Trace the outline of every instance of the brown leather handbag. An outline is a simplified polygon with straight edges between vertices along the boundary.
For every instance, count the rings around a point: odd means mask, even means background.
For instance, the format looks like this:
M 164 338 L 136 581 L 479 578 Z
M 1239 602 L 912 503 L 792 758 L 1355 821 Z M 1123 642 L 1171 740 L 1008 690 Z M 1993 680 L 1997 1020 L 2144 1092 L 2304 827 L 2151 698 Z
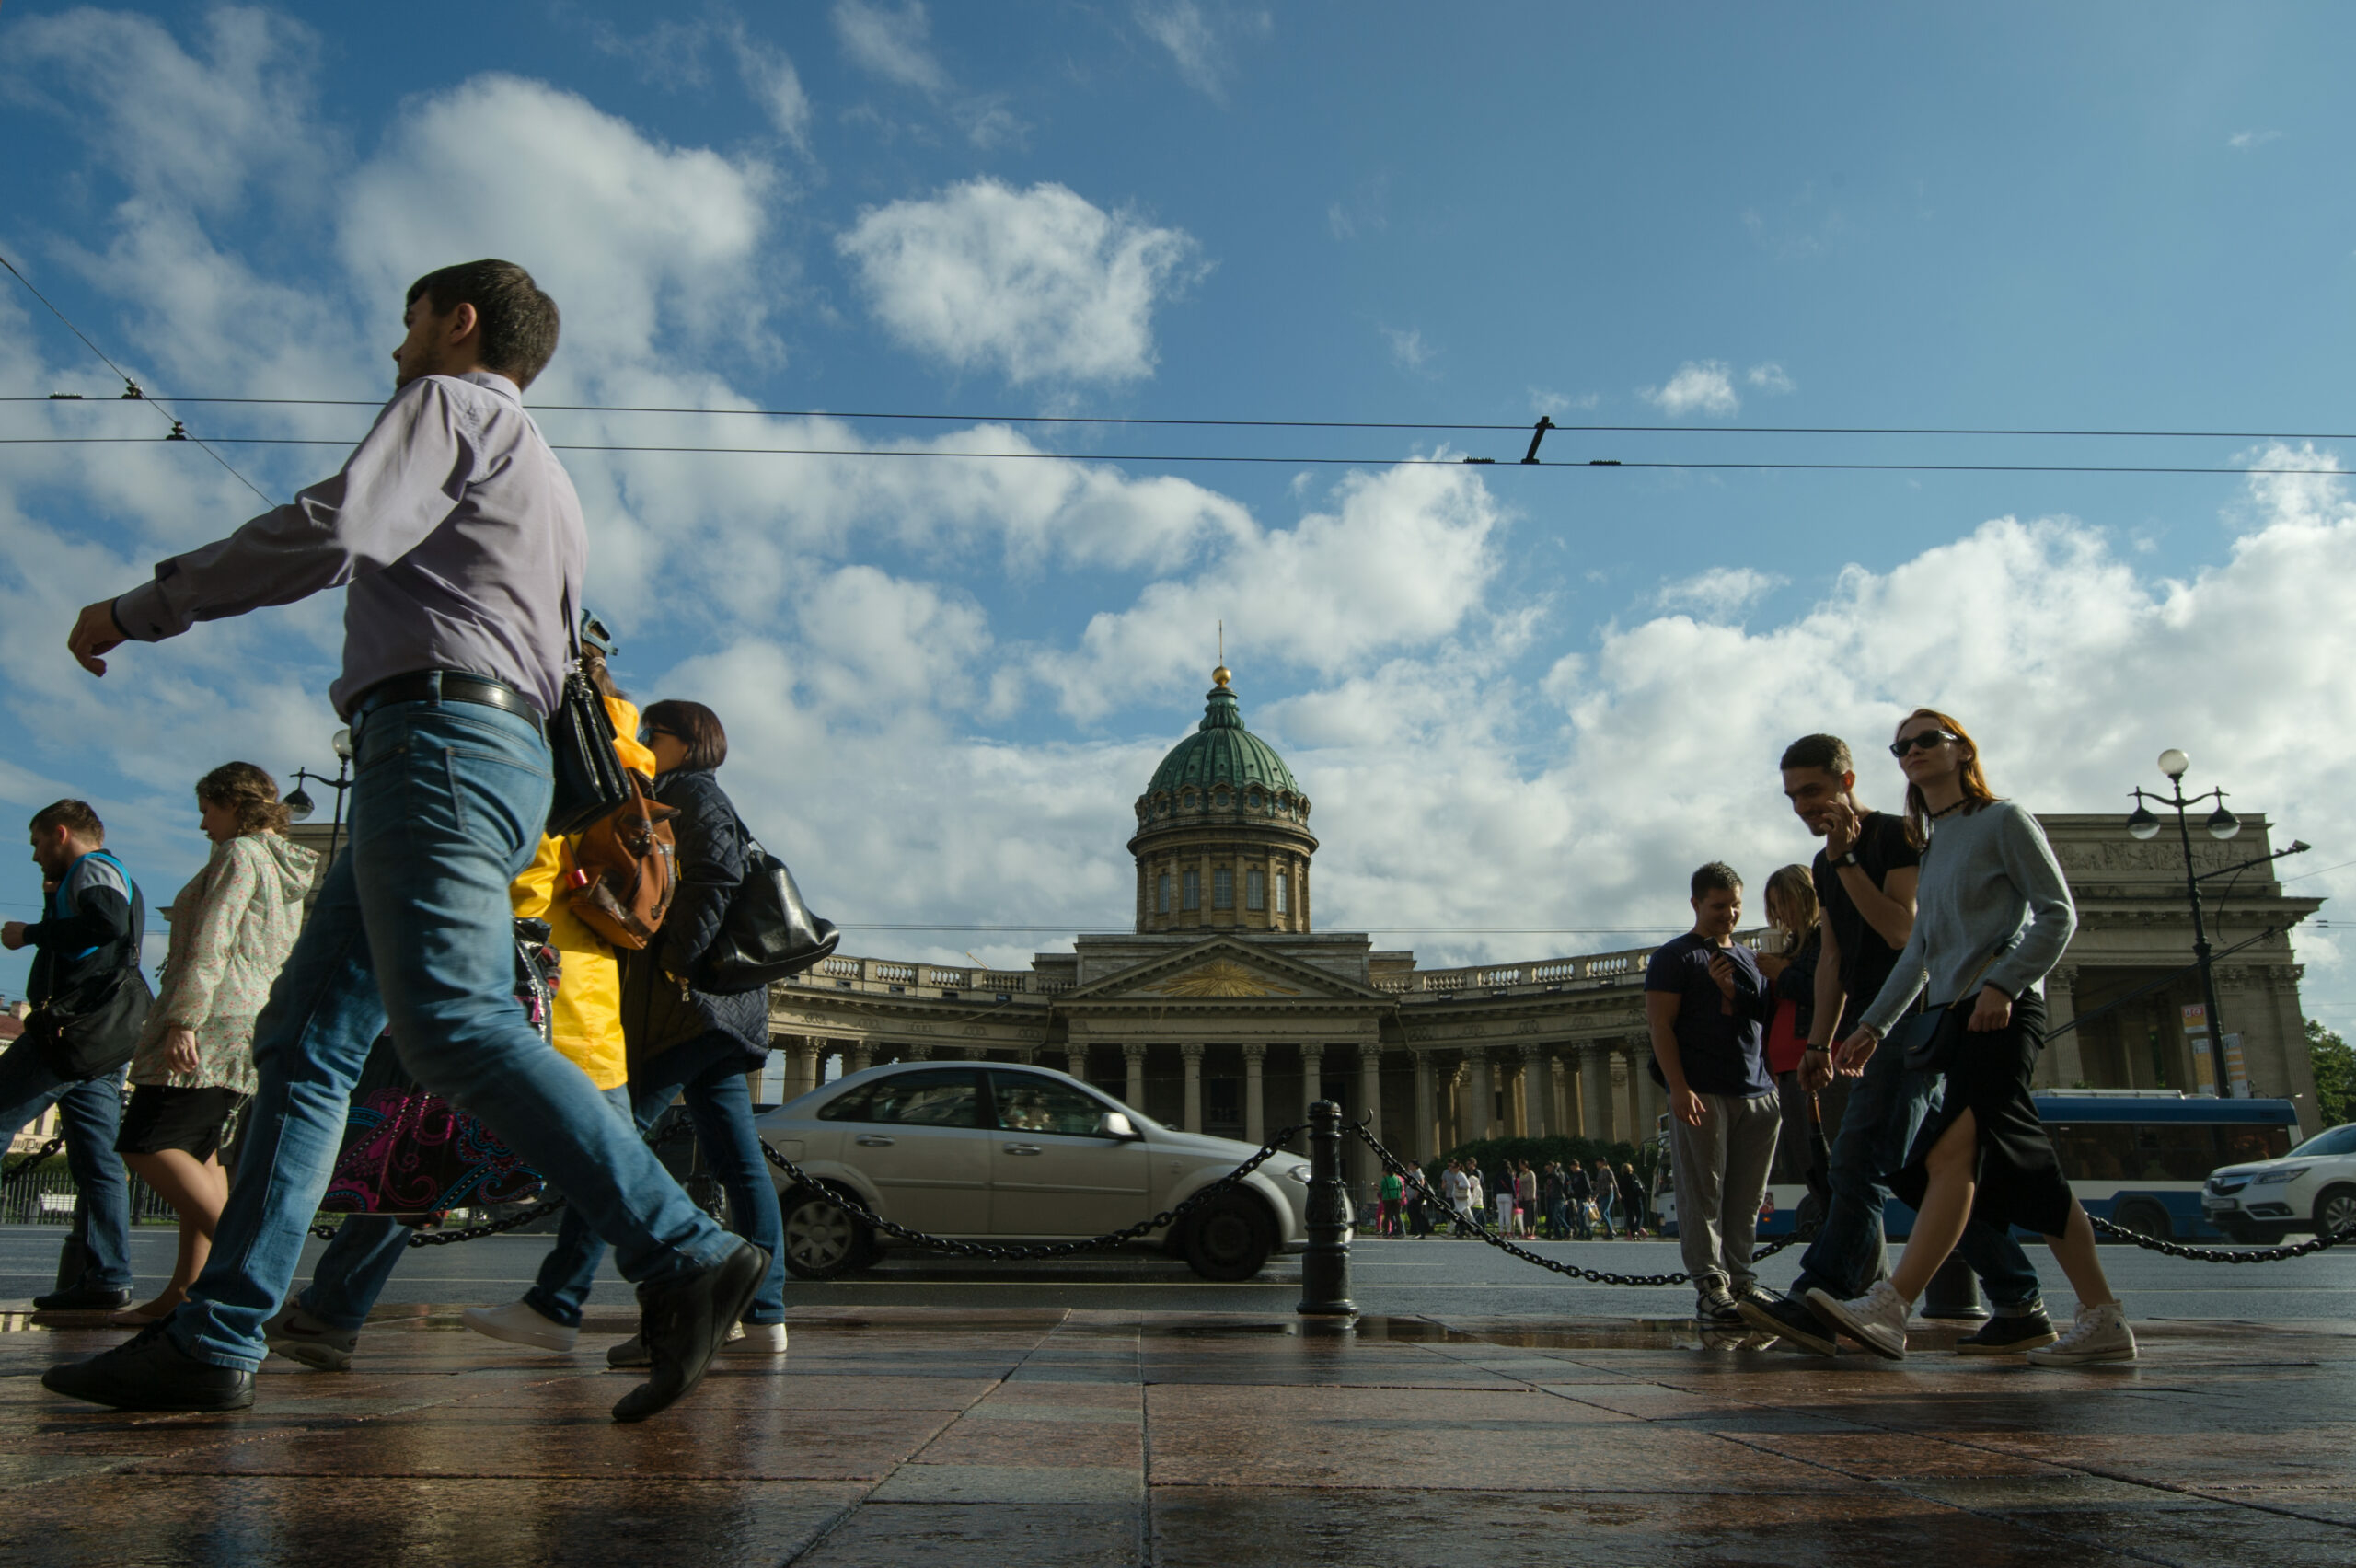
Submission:
M 676 808 L 656 801 L 648 794 L 646 781 L 636 770 L 624 768 L 629 796 L 621 804 L 591 823 L 571 845 L 573 870 L 567 876 L 567 904 L 585 926 L 616 947 L 638 951 L 647 948 L 661 927 L 676 887 L 677 872 L 676 847 L 670 819 L 678 814 Z

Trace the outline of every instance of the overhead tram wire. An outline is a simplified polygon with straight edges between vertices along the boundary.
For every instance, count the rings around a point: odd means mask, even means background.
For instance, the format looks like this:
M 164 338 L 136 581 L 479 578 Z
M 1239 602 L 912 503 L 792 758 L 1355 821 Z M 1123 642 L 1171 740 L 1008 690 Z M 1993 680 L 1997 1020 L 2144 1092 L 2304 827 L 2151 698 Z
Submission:
M 125 391 L 112 402 L 136 401 L 153 404 L 171 425 L 171 432 L 162 439 L 191 442 L 204 450 L 219 466 L 261 500 L 265 506 L 276 506 L 278 502 L 232 465 L 206 441 L 187 433 L 184 424 L 162 400 L 153 398 L 33 283 L 5 254 L 0 254 L 0 264 L 124 383 Z
M 1184 454 L 945 451 L 918 448 L 737 447 L 680 444 L 551 442 L 549 449 L 560 452 L 670 455 L 745 455 L 1188 465 L 1246 464 L 1299 467 L 1330 466 L 1358 467 L 1479 467 L 1504 471 L 1526 468 L 1733 471 L 2048 474 L 2256 477 L 2341 477 L 2348 471 L 2337 468 L 2165 465 L 1905 463 L 1770 461 L 1680 461 L 1636 459 L 1504 460 L 1478 457 L 1277 455 L 1245 454 Z M 106 436 L 0 437 L 0 444 L 135 444 L 156 438 Z M 215 436 L 209 438 L 223 444 L 352 446 L 357 440 L 291 437 Z
M 1530 432 L 1531 423 L 1416 421 L 1358 421 L 1070 415 L 1061 416 L 810 409 L 721 409 L 673 406 L 535 403 L 536 412 L 571 411 L 697 417 L 830 419 L 847 421 L 946 422 L 974 424 L 1086 425 L 1201 428 Z M 2276 431 L 2079 429 L 2052 427 L 1757 426 L 1752 425 L 1550 423 L 1550 433 L 1760 434 L 1789 435 L 2356 441 L 2356 432 Z M 174 399 L 181 405 L 379 408 L 382 400 L 315 398 L 181 398 Z M 83 401 L 74 395 L 0 395 L 0 403 Z

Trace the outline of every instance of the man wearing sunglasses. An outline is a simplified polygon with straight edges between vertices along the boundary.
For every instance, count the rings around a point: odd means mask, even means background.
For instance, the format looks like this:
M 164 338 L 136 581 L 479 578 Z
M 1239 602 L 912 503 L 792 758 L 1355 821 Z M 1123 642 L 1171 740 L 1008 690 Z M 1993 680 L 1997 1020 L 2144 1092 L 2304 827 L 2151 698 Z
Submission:
M 1784 792 L 1796 813 L 1826 846 L 1814 859 L 1812 877 L 1822 912 L 1823 947 L 1817 972 L 1815 1011 L 1800 1070 L 1803 1088 L 1814 1093 L 1834 1083 L 1831 1048 L 1852 998 L 1861 1007 L 1878 994 L 1912 931 L 1920 857 L 1900 815 L 1863 808 L 1854 794 L 1855 774 L 1850 748 L 1840 737 L 1817 733 L 1792 743 L 1780 761 Z M 1905 1070 L 1901 1052 L 1877 1052 L 1852 1081 L 1828 1165 L 1832 1201 L 1788 1296 L 1777 1301 L 1750 1296 L 1737 1302 L 1744 1321 L 1815 1355 L 1836 1355 L 1836 1330 L 1807 1304 L 1810 1286 L 1864 1292 L 1888 1273 L 1884 1231 L 1888 1176 L 1899 1168 L 1941 1088 L 1937 1077 Z M 2053 1339 L 2033 1264 L 2009 1234 L 1975 1220 L 1957 1250 L 1981 1277 L 1996 1316 L 1957 1347 L 1962 1355 L 2016 1354 Z M 1894 755 L 1951 737 L 1931 729 L 1890 748 Z

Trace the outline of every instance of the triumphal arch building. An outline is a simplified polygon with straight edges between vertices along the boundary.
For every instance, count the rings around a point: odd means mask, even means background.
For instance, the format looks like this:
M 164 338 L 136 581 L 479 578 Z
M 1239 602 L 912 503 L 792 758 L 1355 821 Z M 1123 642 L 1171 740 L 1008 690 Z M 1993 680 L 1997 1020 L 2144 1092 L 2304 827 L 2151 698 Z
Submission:
M 1486 1135 L 1570 1133 L 1623 1140 L 1650 1133 L 1665 1100 L 1649 1075 L 1641 986 L 1649 948 L 1440 969 L 1421 968 L 1414 952 L 1377 950 L 1366 934 L 1315 929 L 1311 797 L 1274 749 L 1246 728 L 1227 669 L 1217 670 L 1201 723 L 1169 753 L 1136 801 L 1134 929 L 1077 935 L 1072 951 L 1038 953 L 1027 970 L 994 971 L 877 957 L 837 956 L 771 991 L 774 1094 L 789 1098 L 822 1081 L 833 1057 L 846 1072 L 887 1060 L 981 1058 L 1040 1061 L 1091 1081 L 1167 1124 L 1257 1143 L 1325 1097 L 1374 1122 L 1390 1146 L 1425 1159 Z M 2048 986 L 2053 1023 L 2088 1019 L 2048 1047 L 2041 1078 L 2053 1086 L 2232 1090 L 2223 1058 L 2186 1020 L 2200 995 L 2194 974 L 2182 849 L 2171 836 L 2139 843 L 2119 815 L 2043 817 L 2078 901 L 2082 926 Z M 2317 1125 L 2289 930 L 2321 901 L 2286 896 L 2266 863 L 2210 882 L 2211 927 L 2221 1008 L 2246 1092 L 2295 1097 L 2306 1131 Z M 2196 840 L 2197 870 L 2229 867 L 2270 852 L 2266 820 L 2250 816 L 2235 841 Z

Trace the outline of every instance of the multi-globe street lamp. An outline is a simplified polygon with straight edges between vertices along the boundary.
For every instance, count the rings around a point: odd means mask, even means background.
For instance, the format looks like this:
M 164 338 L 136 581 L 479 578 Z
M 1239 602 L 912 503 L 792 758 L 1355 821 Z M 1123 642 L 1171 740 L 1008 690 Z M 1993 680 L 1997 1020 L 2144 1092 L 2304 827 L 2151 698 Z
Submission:
M 303 786 L 304 782 L 316 782 L 336 792 L 329 847 L 321 866 L 331 866 L 340 845 L 341 824 L 345 793 L 351 787 L 350 766 L 353 752 L 351 730 L 345 728 L 337 730 L 331 744 L 339 761 L 339 771 L 333 779 L 300 767 L 294 770 L 297 787 L 283 801 L 293 821 L 306 821 L 316 813 L 316 802 Z

